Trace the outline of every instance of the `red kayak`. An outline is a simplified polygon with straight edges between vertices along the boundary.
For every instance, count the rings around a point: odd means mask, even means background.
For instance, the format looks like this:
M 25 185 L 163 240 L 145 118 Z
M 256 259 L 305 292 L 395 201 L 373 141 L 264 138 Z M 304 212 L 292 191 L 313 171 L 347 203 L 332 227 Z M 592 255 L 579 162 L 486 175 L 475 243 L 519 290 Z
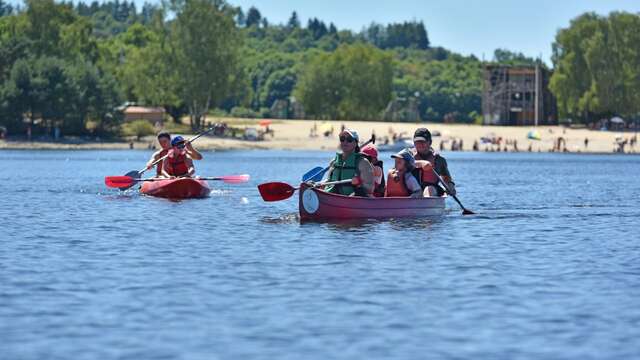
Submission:
M 178 178 L 176 179 L 165 179 L 154 181 L 147 181 L 143 183 L 140 192 L 147 195 L 165 198 L 176 199 L 203 198 L 209 196 L 210 190 L 208 183 L 206 181 L 190 178 Z
M 339 220 L 352 219 L 417 217 L 438 216 L 444 214 L 445 204 L 445 197 L 435 197 L 413 198 L 404 197 L 372 198 L 353 197 L 330 193 L 301 183 L 299 194 L 299 211 L 301 221 L 307 220 L 328 220 L 335 219 Z

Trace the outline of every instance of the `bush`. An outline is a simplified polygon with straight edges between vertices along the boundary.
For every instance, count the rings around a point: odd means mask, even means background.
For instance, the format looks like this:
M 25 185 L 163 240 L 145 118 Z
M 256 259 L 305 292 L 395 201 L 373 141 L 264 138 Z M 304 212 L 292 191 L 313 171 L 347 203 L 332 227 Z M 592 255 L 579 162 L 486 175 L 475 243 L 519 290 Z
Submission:
M 231 113 L 229 114 L 233 117 L 242 118 L 256 118 L 260 116 L 254 111 L 250 109 L 242 107 L 235 107 L 231 109 Z
M 124 124 L 122 128 L 124 135 L 129 136 L 135 136 L 138 141 L 144 136 L 155 135 L 156 131 L 153 125 L 146 120 L 139 119 L 141 120 L 136 120 L 132 122 Z

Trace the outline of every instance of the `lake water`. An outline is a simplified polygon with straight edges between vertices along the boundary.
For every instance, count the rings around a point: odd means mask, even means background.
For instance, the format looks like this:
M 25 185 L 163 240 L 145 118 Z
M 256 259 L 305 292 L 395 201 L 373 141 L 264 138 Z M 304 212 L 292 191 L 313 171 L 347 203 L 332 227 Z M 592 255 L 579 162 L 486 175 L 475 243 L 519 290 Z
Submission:
M 209 176 L 250 173 L 251 183 L 239 186 L 218 184 L 210 199 L 175 202 L 142 196 L 133 191 L 123 193 L 104 187 L 104 175 L 120 175 L 144 165 L 149 151 L 1 151 L 0 156 L 0 359 L 419 359 L 638 359 L 640 350 L 640 157 L 540 154 L 446 153 L 462 202 L 479 215 L 463 217 L 452 200 L 445 216 L 433 219 L 373 221 L 356 224 L 298 223 L 296 198 L 276 203 L 263 203 L 255 187 L 258 183 L 279 180 L 295 184 L 304 171 L 324 164 L 333 156 L 327 152 L 248 151 L 203 153 L 206 159 L 197 163 L 198 174 Z

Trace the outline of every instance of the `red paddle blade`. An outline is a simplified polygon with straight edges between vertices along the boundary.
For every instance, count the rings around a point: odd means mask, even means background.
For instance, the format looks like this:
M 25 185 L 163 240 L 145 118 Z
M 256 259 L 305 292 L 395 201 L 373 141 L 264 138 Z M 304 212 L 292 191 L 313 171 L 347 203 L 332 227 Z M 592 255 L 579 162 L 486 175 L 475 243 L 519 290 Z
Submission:
M 107 187 L 116 188 L 124 188 L 131 187 L 134 183 L 135 181 L 136 180 L 129 176 L 108 176 L 106 177 L 105 178 L 105 183 Z
M 242 175 L 235 175 L 223 176 L 219 178 L 223 181 L 223 182 L 231 184 L 235 184 L 244 183 L 249 181 L 250 177 L 247 173 Z
M 264 201 L 270 202 L 283 200 L 291 197 L 294 193 L 296 189 L 288 184 L 280 182 L 272 182 L 258 185 L 258 189 Z

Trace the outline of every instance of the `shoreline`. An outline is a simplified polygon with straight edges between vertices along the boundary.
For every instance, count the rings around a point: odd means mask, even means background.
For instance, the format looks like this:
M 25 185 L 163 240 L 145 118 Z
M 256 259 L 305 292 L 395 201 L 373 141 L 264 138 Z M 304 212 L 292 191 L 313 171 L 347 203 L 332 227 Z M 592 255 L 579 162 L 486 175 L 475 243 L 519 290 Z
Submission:
M 517 127 L 430 123 L 397 123 L 366 121 L 335 121 L 327 122 L 316 120 L 275 120 L 269 127 L 273 134 L 265 134 L 265 140 L 257 141 L 205 136 L 199 139 L 195 145 L 197 149 L 218 151 L 231 150 L 335 150 L 338 145 L 337 137 L 342 126 L 358 130 L 362 142 L 375 133 L 377 139 L 376 143 L 379 147 L 386 137 L 390 139 L 393 133 L 401 137 L 411 137 L 416 128 L 425 127 L 441 135 L 433 137 L 433 146 L 436 150 L 449 152 L 453 143 L 462 144 L 462 149 L 457 151 L 472 151 L 474 143 L 477 143 L 477 152 L 492 152 L 543 153 L 554 152 L 576 154 L 623 154 L 615 151 L 618 147 L 617 142 L 626 140 L 627 144 L 624 149 L 624 154 L 637 154 L 640 147 L 633 140 L 635 133 L 619 133 L 608 131 L 568 128 L 557 126 L 543 126 L 536 128 L 542 140 L 527 140 L 527 134 L 533 127 Z M 12 140 L 0 140 L 0 150 L 123 150 L 130 149 L 130 142 L 126 141 L 113 142 L 66 140 L 68 142 Z M 212 122 L 224 121 L 235 127 L 251 127 L 261 130 L 265 128 L 258 125 L 258 120 L 238 119 L 207 118 Z M 152 151 L 151 145 L 155 145 L 155 136 L 149 136 L 140 141 L 133 141 L 133 149 Z M 499 140 L 499 144 L 482 143 L 481 138 Z M 332 126 L 334 134 L 326 137 L 321 132 L 329 132 Z M 310 137 L 314 125 L 317 130 L 315 137 Z M 589 140 L 585 148 L 585 139 Z

